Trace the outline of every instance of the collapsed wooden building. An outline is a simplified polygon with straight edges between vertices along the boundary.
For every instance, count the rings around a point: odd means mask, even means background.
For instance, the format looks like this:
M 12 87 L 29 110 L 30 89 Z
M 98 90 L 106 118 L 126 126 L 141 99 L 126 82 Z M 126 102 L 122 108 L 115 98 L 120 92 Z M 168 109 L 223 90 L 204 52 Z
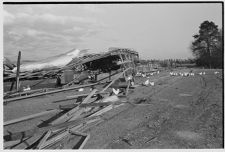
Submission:
M 136 62 L 138 62 L 139 56 L 137 52 L 132 49 L 124 48 L 110 48 L 108 52 L 96 54 L 89 54 L 78 58 L 74 58 L 71 62 L 62 68 L 54 69 L 54 70 L 29 73 L 23 75 L 19 75 L 19 81 L 31 81 L 37 79 L 41 82 L 43 80 L 52 79 L 59 83 L 58 79 L 62 80 L 61 84 L 55 88 L 48 88 L 32 89 L 28 91 L 15 90 L 9 91 L 4 93 L 4 149 L 77 149 L 82 148 L 90 137 L 87 130 L 96 125 L 104 121 L 101 117 L 101 115 L 110 110 L 124 104 L 129 103 L 125 98 L 129 91 L 129 89 L 136 86 L 131 86 L 128 76 L 132 75 L 135 71 Z M 8 75 L 4 78 L 4 82 L 13 83 L 16 79 L 15 75 Z M 21 114 L 14 113 L 10 110 L 17 107 L 16 111 L 22 111 L 18 108 L 25 109 L 29 106 L 28 110 Z M 20 129 L 22 125 L 31 123 L 31 127 Z M 47 105 L 42 108 L 34 107 L 43 103 Z M 20 105 L 13 106 L 14 103 L 20 103 Z M 47 120 L 41 121 L 44 117 Z M 63 92 L 66 94 L 59 94 Z M 45 108 L 51 108 L 50 110 Z M 7 114 L 11 112 L 13 114 Z

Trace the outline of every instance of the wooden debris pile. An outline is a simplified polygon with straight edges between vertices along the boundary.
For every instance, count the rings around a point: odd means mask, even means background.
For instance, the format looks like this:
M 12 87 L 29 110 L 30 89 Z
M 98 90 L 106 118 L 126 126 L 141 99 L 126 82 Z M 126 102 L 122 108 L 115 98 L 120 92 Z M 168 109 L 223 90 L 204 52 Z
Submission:
M 82 149 L 90 137 L 90 134 L 86 133 L 88 129 L 104 121 L 103 114 L 112 109 L 122 105 L 129 102 L 122 100 L 119 94 L 118 87 L 111 92 L 107 92 L 108 88 L 114 85 L 116 81 L 127 72 L 132 68 L 127 68 L 120 73 L 101 90 L 94 89 L 88 94 L 84 94 L 72 96 L 68 96 L 67 100 L 68 99 L 74 99 L 80 96 L 84 98 L 81 102 L 78 103 L 76 102 L 72 104 L 63 105 L 59 105 L 58 109 L 54 109 L 12 120 L 4 122 L 4 126 L 7 126 L 44 116 L 53 113 L 57 114 L 62 113 L 60 116 L 49 122 L 41 127 L 39 126 L 20 132 L 13 132 L 7 131 L 10 133 L 4 136 L 4 149 L 17 149 L 18 145 L 26 143 L 24 149 Z M 126 81 L 128 82 L 123 92 L 121 92 L 125 94 L 125 98 L 129 90 L 130 81 Z M 75 88 L 66 88 L 62 91 L 73 89 L 77 89 L 81 87 L 77 87 Z M 26 142 L 31 138 L 36 139 L 31 143 Z M 37 96 L 44 94 L 40 93 L 32 95 Z M 53 91 L 45 92 L 47 93 L 55 93 L 53 89 Z M 92 84 L 93 86 L 100 83 Z M 19 96 L 17 100 L 21 100 Z M 10 102 L 9 100 L 6 102 Z

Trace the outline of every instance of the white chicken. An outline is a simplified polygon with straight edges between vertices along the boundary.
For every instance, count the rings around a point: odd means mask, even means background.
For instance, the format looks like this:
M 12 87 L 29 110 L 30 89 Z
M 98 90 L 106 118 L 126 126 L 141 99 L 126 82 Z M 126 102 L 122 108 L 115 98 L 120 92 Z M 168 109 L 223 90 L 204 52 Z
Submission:
M 151 86 L 154 86 L 155 83 L 153 82 L 149 82 Z
M 143 83 L 143 85 L 148 86 L 150 82 L 149 79 L 147 80 Z
M 142 77 L 146 77 L 146 74 L 142 74 Z
M 216 71 L 215 70 L 214 74 L 218 74 L 220 72 Z
M 121 90 L 117 89 L 112 88 L 113 93 L 116 95 L 118 95 L 120 91 Z
M 84 91 L 84 88 L 81 88 L 77 91 L 81 92 Z
M 28 84 L 27 88 L 23 87 L 23 91 L 27 91 L 31 90 L 30 86 Z

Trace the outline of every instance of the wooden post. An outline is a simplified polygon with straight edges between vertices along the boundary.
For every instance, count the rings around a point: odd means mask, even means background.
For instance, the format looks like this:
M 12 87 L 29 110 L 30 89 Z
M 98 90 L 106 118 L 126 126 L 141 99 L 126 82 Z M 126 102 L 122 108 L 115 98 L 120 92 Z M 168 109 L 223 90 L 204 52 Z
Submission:
M 13 80 L 11 84 L 10 91 L 14 90 L 13 89 L 13 88 L 15 81 Z
M 119 54 L 120 56 L 121 61 L 123 64 L 124 61 L 121 53 Z M 126 68 L 124 64 L 123 65 L 122 63 L 123 72 L 125 68 Z M 125 74 L 126 73 L 123 74 L 124 78 L 126 77 Z
M 96 83 L 98 79 L 98 74 L 96 72 L 94 77 L 95 81 Z
M 16 90 L 19 91 L 19 80 L 20 66 L 21 54 L 20 50 L 19 52 L 17 62 L 17 67 L 16 80 Z

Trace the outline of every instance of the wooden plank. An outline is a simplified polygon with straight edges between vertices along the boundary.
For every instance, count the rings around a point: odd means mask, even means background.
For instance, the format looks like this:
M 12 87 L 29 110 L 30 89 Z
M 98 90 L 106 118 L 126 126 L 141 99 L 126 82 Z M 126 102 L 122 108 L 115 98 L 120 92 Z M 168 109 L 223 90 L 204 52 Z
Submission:
M 79 104 L 75 104 L 61 105 L 60 104 L 59 109 L 64 110 L 68 110 L 74 108 L 79 105 L 79 107 L 85 108 L 88 107 L 95 107 L 104 106 L 113 105 L 117 105 L 125 103 L 130 103 L 128 102 L 122 102 L 116 101 L 118 102 L 105 102 L 93 103 Z
M 43 89 L 38 89 L 32 90 L 21 92 L 9 92 L 5 95 L 7 96 L 8 96 L 8 97 L 21 95 L 30 94 L 37 92 L 45 92 L 43 91 L 47 92 L 45 91 L 51 88 L 41 88 Z
M 82 85 L 73 87 L 67 88 L 56 90 L 46 92 L 34 94 L 31 95 L 18 97 L 14 98 L 6 99 L 4 100 L 4 104 L 6 104 L 13 101 L 16 101 L 29 98 L 36 97 L 40 96 L 47 95 L 55 93 L 62 92 L 66 91 L 73 90 L 77 89 L 82 88 L 93 86 L 101 84 L 102 83 L 97 82 L 97 83 Z
M 18 56 L 17 62 L 17 66 L 16 79 L 16 90 L 19 91 L 19 86 L 20 88 L 19 84 L 19 81 L 20 77 L 19 79 L 20 73 L 20 65 L 21 55 L 21 51 L 19 51 Z
M 6 126 L 21 122 L 25 121 L 39 117 L 49 114 L 59 112 L 62 110 L 56 109 L 52 110 L 51 110 L 38 113 L 27 116 L 26 116 L 19 118 L 11 120 L 4 122 L 4 126 Z
M 44 133 L 45 132 L 51 129 L 52 130 L 56 130 L 64 128 L 68 128 L 69 127 L 78 125 L 90 120 L 97 118 L 99 118 L 99 116 L 94 116 L 96 117 L 80 118 L 79 118 L 73 121 L 65 122 L 60 124 L 54 125 L 52 125 L 45 127 L 40 128 L 36 127 L 29 130 L 27 130 L 25 131 L 12 133 L 8 135 L 4 135 L 4 141 L 9 141 L 21 139 L 28 137 L 33 136 Z
M 128 68 L 126 69 L 122 72 L 113 80 L 102 90 L 99 92 L 104 92 L 106 90 L 118 79 L 127 71 L 132 68 Z
M 83 148 L 87 142 L 90 138 L 90 134 L 87 134 L 86 137 L 78 149 L 83 149 Z
M 50 135 L 51 135 L 52 131 L 50 130 L 46 132 L 46 133 L 39 143 L 38 142 L 37 149 L 42 149 L 43 146 L 47 140 Z
M 15 81 L 13 80 L 11 84 L 10 91 L 14 90 L 13 89 L 13 88 Z
M 69 121 L 75 120 L 80 117 L 82 116 L 80 116 L 84 111 L 84 109 L 82 108 L 79 107 L 81 106 L 78 106 L 79 110 L 78 110 L 72 114 L 72 116 Z M 91 100 L 90 102 L 90 98 L 96 93 L 97 89 L 95 89 L 81 102 L 84 104 L 86 104 L 92 102 Z
M 79 115 L 83 112 L 78 105 L 77 107 L 76 107 L 72 109 L 71 110 L 60 117 L 52 122 L 50 123 L 53 125 L 61 123 L 68 121 L 71 117 L 77 117 L 75 118 L 79 117 Z M 83 101 L 82 103 L 88 103 L 89 99 L 96 93 L 97 89 L 94 89 Z
M 42 145 L 41 149 L 44 149 L 50 146 L 56 142 L 60 140 L 62 140 L 62 138 L 64 138 L 70 134 L 69 130 L 65 130 L 65 131 L 56 136 L 51 139 L 47 141 Z
M 13 147 L 22 143 L 28 140 L 29 139 L 31 138 L 29 137 L 27 138 L 25 138 L 21 140 L 22 139 L 11 141 L 5 142 L 3 146 L 4 146 L 4 149 L 11 149 L 11 147 Z
M 126 90 L 126 97 L 128 94 L 129 88 L 131 83 L 129 79 L 128 81 L 128 84 Z
M 91 93 L 88 93 L 84 94 L 80 94 L 71 96 L 67 96 L 66 99 L 75 99 L 79 97 L 84 97 L 89 95 Z M 110 94 L 110 92 L 97 92 L 93 95 L 98 95 L 98 94 L 102 95 L 106 94 Z

